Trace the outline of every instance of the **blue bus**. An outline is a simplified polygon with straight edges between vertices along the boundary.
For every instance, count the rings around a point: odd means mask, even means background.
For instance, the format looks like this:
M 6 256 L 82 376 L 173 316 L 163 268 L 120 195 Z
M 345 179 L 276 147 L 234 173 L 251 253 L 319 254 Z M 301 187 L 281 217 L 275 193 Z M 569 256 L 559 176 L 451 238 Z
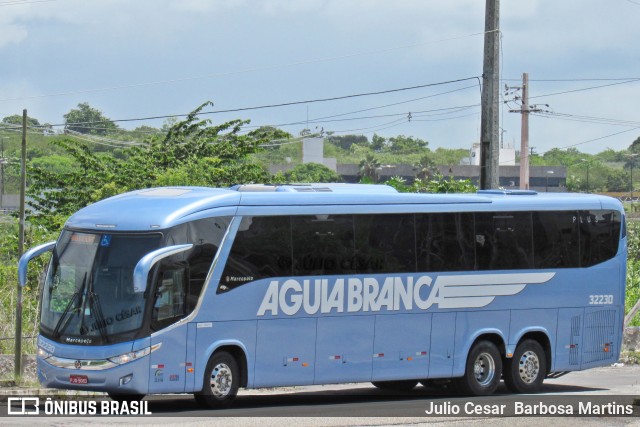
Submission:
M 116 196 L 81 209 L 67 221 L 58 240 L 29 250 L 20 260 L 19 277 L 25 284 L 29 259 L 52 250 L 50 265 L 42 287 L 37 373 L 43 387 L 103 391 L 114 399 L 139 399 L 150 393 L 193 393 L 200 404 L 212 408 L 229 406 L 240 388 L 367 382 L 384 389 L 410 390 L 420 383 L 451 381 L 466 395 L 493 394 L 502 379 L 513 392 L 530 393 L 539 390 L 545 378 L 616 362 L 620 351 L 625 299 L 626 235 L 624 211 L 619 201 L 608 197 L 582 194 L 538 194 L 532 191 L 481 190 L 476 194 L 405 194 L 383 185 L 315 184 L 311 185 L 242 185 L 225 189 L 182 187 L 144 189 Z

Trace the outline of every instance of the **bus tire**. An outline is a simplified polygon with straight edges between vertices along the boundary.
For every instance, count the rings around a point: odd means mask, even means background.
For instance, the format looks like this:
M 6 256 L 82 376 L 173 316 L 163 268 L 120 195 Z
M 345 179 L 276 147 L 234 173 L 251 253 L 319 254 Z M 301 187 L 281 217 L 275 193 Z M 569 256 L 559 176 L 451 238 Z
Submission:
M 498 388 L 502 374 L 502 359 L 496 345 L 489 341 L 478 341 L 471 349 L 468 355 L 465 368 L 465 375 L 455 381 L 458 389 L 462 394 L 479 396 L 492 394 Z
M 512 358 L 506 360 L 504 376 L 505 383 L 510 391 L 518 393 L 533 393 L 539 391 L 546 375 L 547 367 L 546 355 L 542 346 L 535 340 L 528 339 L 521 342 L 517 347 Z
M 204 376 L 203 389 L 199 392 L 194 394 L 195 399 L 201 406 L 212 409 L 224 408 L 230 406 L 234 401 L 238 391 L 241 378 L 238 363 L 232 355 L 223 351 L 214 354 L 210 359 L 207 365 Z
M 418 380 L 397 380 L 393 381 L 375 381 L 371 383 L 378 388 L 384 390 L 404 391 L 408 391 L 413 390 L 418 383 Z

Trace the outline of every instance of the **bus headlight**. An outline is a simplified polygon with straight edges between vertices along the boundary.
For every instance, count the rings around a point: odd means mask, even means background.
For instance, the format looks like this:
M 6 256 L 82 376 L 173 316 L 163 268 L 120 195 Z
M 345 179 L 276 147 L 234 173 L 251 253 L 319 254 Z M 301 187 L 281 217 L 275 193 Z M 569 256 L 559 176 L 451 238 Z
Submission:
M 52 354 L 46 351 L 41 347 L 38 347 L 37 353 L 38 357 L 42 359 L 46 359 L 52 356 Z
M 118 365 L 122 365 L 146 356 L 153 352 L 161 347 L 161 342 L 150 347 L 145 348 L 140 350 L 119 355 L 114 357 L 108 358 L 109 361 Z

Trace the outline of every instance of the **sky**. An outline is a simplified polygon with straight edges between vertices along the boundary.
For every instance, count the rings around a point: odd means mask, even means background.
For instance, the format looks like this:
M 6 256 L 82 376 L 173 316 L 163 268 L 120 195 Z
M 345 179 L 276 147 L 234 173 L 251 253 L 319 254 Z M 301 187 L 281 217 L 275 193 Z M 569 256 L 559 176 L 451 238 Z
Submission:
M 484 0 L 0 0 L 0 117 L 21 113 L 26 108 L 30 117 L 56 125 L 64 123 L 63 114 L 85 101 L 111 119 L 121 120 L 186 114 L 208 100 L 214 103 L 207 117 L 217 123 L 235 119 L 251 120 L 244 132 L 263 125 L 275 125 L 297 136 L 302 129 L 348 134 L 392 136 L 403 135 L 428 140 L 430 148 L 468 148 L 480 138 L 480 101 L 484 35 Z M 640 134 L 640 113 L 636 106 L 640 97 L 640 0 L 502 0 L 500 15 L 502 97 L 500 121 L 504 144 L 520 147 L 520 114 L 509 112 L 520 108 L 512 91 L 505 95 L 505 86 L 520 86 L 523 72 L 529 73 L 530 102 L 543 112 L 530 117 L 530 145 L 540 154 L 554 148 L 574 147 L 587 153 L 626 149 Z M 144 125 L 160 127 L 164 118 L 117 122 L 126 129 Z M 292 105 L 256 109 L 252 108 L 280 104 Z

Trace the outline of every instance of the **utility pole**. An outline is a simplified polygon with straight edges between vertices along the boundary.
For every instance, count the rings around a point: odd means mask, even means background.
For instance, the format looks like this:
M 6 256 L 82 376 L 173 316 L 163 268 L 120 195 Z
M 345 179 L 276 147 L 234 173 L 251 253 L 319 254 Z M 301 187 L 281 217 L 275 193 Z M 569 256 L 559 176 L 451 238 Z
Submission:
M 486 189 L 499 188 L 499 96 L 498 92 L 499 84 L 499 0 L 486 0 L 484 48 L 483 75 L 483 82 L 481 100 L 481 139 L 480 162 L 480 189 Z
M 21 170 L 20 193 L 19 231 L 18 248 L 18 257 L 22 257 L 24 250 L 25 226 L 25 204 L 26 182 L 26 164 L 27 122 L 27 109 L 23 109 L 22 133 L 21 156 Z M 22 288 L 18 282 L 17 287 L 16 320 L 15 333 L 15 346 L 14 371 L 16 383 L 19 382 L 23 372 L 22 365 L 22 350 L 21 346 L 23 301 Z
M 529 106 L 529 82 L 528 73 L 523 73 L 522 86 L 508 87 L 507 85 L 506 90 L 514 89 L 522 91 L 521 105 L 519 110 L 509 110 L 510 112 L 521 113 L 521 139 L 520 162 L 520 189 L 525 190 L 529 190 L 529 170 L 530 172 L 529 161 L 530 152 L 529 143 L 529 114 L 532 112 L 539 112 L 543 111 L 535 106 Z M 531 148 L 531 154 L 533 154 L 533 148 Z
M 520 189 L 527 190 L 529 189 L 529 120 L 528 83 L 528 73 L 523 73 L 522 92 L 521 121 L 521 148 L 520 171 Z

